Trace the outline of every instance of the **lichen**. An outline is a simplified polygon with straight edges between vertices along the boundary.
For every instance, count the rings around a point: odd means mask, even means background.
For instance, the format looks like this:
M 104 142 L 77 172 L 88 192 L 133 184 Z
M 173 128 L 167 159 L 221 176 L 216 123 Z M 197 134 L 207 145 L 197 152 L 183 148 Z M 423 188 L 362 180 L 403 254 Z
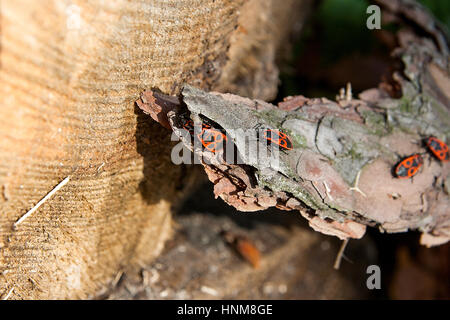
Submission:
M 365 110 L 361 113 L 367 125 L 367 129 L 368 129 L 370 133 L 374 134 L 381 137 L 389 133 L 390 132 L 390 128 L 387 124 L 386 118 L 384 114 L 377 112 L 376 112 L 369 110 Z
M 273 109 L 271 110 L 258 111 L 256 110 L 252 111 L 255 116 L 259 119 L 263 120 L 266 124 L 274 128 L 280 128 L 284 119 L 285 119 L 286 114 L 287 113 L 281 110 Z
M 274 191 L 282 191 L 290 193 L 309 207 L 316 210 L 323 210 L 327 209 L 326 205 L 322 202 L 317 201 L 315 197 L 309 194 L 305 189 L 298 186 L 294 186 L 291 182 L 284 179 L 280 176 L 276 178 L 267 177 L 259 172 L 257 172 L 258 181 L 261 186 L 266 187 Z

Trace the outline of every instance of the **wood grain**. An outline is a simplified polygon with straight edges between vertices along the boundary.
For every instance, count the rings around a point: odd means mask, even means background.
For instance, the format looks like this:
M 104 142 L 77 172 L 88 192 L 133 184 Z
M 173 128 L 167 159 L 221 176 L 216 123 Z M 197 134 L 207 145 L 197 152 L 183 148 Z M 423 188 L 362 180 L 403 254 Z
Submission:
M 215 88 L 226 81 L 219 78 L 235 79 L 232 75 L 221 74 L 229 62 L 227 52 L 240 43 L 230 44 L 230 39 L 238 28 L 238 20 L 244 1 L 177 0 L 173 1 L 142 0 L 124 1 L 34 1 L 19 0 L 1 2 L 0 142 L 0 296 L 14 288 L 10 299 L 53 298 L 86 298 L 92 296 L 112 279 L 117 272 L 149 261 L 158 255 L 171 232 L 170 206 L 177 198 L 184 171 L 170 162 L 170 138 L 168 132 L 155 123 L 149 123 L 133 103 L 145 88 L 157 87 L 166 93 L 176 93 L 185 81 L 203 88 Z M 71 176 L 70 181 L 13 231 L 12 225 L 67 176 Z M 297 13 L 286 10 L 277 18 L 284 19 Z M 248 83 L 250 92 L 264 84 Z M 259 70 L 253 70 L 246 77 Z M 257 3 L 263 0 L 250 0 Z

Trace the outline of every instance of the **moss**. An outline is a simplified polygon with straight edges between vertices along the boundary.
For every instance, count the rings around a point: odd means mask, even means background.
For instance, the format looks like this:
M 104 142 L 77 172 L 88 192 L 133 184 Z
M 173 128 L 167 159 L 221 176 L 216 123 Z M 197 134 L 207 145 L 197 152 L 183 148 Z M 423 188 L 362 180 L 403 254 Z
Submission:
M 348 211 L 344 208 L 342 208 L 332 203 L 331 204 L 322 202 L 322 199 L 317 199 L 304 189 L 298 186 L 298 184 L 293 185 L 290 181 L 286 181 L 283 177 L 279 178 L 272 179 L 268 179 L 264 176 L 258 174 L 259 185 L 270 189 L 275 191 L 279 191 L 288 192 L 301 201 L 309 207 L 313 209 L 328 212 L 328 216 L 336 220 L 341 219 L 339 212 L 343 212 Z
M 303 148 L 301 149 L 307 148 L 307 138 L 297 133 L 295 133 L 291 130 L 286 128 L 278 127 L 277 127 L 279 130 L 285 133 L 291 138 L 293 145 L 294 148 Z
M 401 113 L 406 113 L 404 114 L 412 113 L 413 110 L 410 98 L 406 97 L 402 97 L 399 102 L 398 109 Z
M 358 160 L 362 160 L 364 158 L 362 153 L 358 152 L 357 149 L 357 145 L 353 143 L 350 149 L 347 154 L 347 156 L 351 158 L 353 161 Z
M 290 183 L 281 178 L 277 179 L 267 179 L 267 177 L 258 174 L 258 179 L 261 186 L 267 187 L 272 190 L 277 191 L 282 191 L 290 193 L 309 207 L 316 210 L 324 210 L 328 209 L 324 203 L 318 201 L 305 190 L 299 187 L 295 187 Z
M 280 110 L 272 109 L 273 110 L 259 111 L 253 111 L 253 114 L 258 118 L 262 120 L 270 126 L 276 128 L 280 127 L 282 123 L 285 118 L 286 113 L 284 111 Z
M 297 134 L 293 133 L 291 130 L 282 128 L 284 129 L 282 130 L 287 133 L 291 138 L 293 140 L 294 148 L 298 147 L 303 149 L 306 148 L 307 148 L 307 140 L 304 136 Z
M 362 112 L 362 116 L 364 117 L 366 123 L 370 129 L 370 132 L 378 136 L 383 136 L 389 133 L 390 130 L 387 124 L 386 118 L 384 114 L 382 114 L 368 110 Z
M 434 99 L 434 98 L 430 96 L 429 95 L 428 100 L 431 106 L 431 110 L 433 111 L 433 118 L 434 120 L 432 125 L 439 128 L 439 130 L 449 138 L 450 134 L 450 119 L 449 115 L 448 110 L 445 106 L 446 105 L 441 104 Z

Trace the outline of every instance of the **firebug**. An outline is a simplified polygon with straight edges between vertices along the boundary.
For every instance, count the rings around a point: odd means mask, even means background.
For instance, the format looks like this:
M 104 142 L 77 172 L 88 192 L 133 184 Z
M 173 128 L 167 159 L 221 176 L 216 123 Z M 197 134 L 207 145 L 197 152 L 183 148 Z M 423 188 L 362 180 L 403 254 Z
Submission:
M 431 136 L 432 137 L 427 138 L 425 142 L 430 151 L 434 154 L 433 155 L 441 161 L 446 162 L 450 160 L 449 149 L 448 145 L 435 137 Z
M 418 171 L 422 165 L 423 163 L 423 159 L 421 155 L 419 154 L 414 154 L 412 155 L 407 157 L 398 163 L 395 169 L 395 173 L 398 178 L 410 178 L 414 176 Z
M 282 149 L 287 150 L 291 150 L 293 147 L 292 141 L 288 135 L 278 130 L 270 129 L 265 129 L 263 135 L 263 136 L 267 141 L 268 143 L 272 143 L 277 145 Z
M 202 144 L 204 148 L 214 153 L 218 151 L 223 147 L 223 143 L 227 140 L 226 134 L 222 130 L 213 128 L 211 125 L 205 122 L 202 122 L 200 131 L 197 135 L 197 137 Z M 194 135 L 194 130 L 196 126 L 192 119 L 186 119 L 182 124 L 183 128 L 188 131 L 192 135 Z
M 202 127 L 202 130 L 197 136 L 201 142 L 203 146 L 204 147 L 211 152 L 215 153 L 216 151 L 220 151 L 222 148 L 224 143 L 227 139 L 226 135 L 220 130 L 211 127 L 207 125 Z

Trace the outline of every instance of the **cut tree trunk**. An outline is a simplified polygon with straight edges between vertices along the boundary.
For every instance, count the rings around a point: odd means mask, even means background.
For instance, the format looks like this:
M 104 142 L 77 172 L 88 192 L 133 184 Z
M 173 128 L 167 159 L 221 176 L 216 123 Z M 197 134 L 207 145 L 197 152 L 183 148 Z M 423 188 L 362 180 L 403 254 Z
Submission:
M 280 6 L 276 0 L 222 1 L 118 1 L 109 2 L 78 1 L 71 5 L 58 1 L 18 1 L 2 1 L 1 8 L 0 97 L 0 295 L 11 299 L 50 298 L 86 298 L 95 295 L 111 281 L 116 274 L 152 260 L 160 251 L 171 232 L 170 206 L 180 197 L 189 179 L 183 167 L 170 163 L 170 134 L 155 123 L 149 123 L 134 104 L 143 88 L 156 87 L 167 93 L 176 94 L 184 81 L 205 89 L 227 90 L 260 99 L 273 98 L 276 92 L 278 74 L 274 59 L 284 45 L 293 24 L 300 25 L 312 1 L 306 0 L 289 0 Z

